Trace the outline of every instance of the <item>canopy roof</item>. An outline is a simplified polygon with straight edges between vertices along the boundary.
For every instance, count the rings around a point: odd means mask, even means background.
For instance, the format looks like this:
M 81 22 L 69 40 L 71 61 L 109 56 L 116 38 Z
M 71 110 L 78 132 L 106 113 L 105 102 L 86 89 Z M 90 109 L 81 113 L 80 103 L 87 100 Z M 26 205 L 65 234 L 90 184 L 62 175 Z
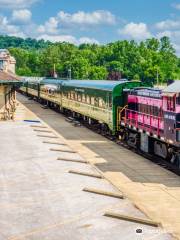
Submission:
M 167 87 L 164 89 L 163 88 L 163 93 L 180 93 L 180 80 L 176 80 L 175 82 L 171 84 Z
M 17 76 L 13 74 L 8 72 L 0 71 L 0 84 L 11 84 L 20 83 L 21 81 L 21 79 Z

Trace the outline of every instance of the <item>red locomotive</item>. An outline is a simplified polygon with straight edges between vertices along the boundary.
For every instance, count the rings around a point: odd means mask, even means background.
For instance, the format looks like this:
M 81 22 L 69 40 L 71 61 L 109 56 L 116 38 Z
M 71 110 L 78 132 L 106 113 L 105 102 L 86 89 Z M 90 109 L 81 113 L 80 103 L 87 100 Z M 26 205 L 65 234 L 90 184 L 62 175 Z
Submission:
M 128 91 L 128 104 L 126 108 L 121 111 L 120 116 L 120 121 L 121 126 L 124 126 L 124 136 L 130 146 L 138 148 L 143 152 L 157 155 L 169 161 L 175 165 L 180 168 L 180 81 L 176 81 L 163 90 L 147 88 L 138 88 Z

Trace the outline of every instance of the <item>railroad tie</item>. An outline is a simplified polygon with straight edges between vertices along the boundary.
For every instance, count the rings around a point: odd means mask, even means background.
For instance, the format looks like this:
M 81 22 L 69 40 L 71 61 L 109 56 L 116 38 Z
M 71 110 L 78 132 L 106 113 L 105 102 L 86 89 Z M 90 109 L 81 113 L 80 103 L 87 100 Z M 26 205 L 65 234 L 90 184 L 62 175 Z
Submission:
M 124 196 L 123 195 L 119 193 L 115 193 L 101 190 L 92 188 L 84 188 L 83 191 L 96 194 L 102 195 L 115 198 L 124 199 Z
M 48 127 L 44 126 L 38 125 L 31 125 L 31 127 L 36 128 L 44 128 L 44 129 Z
M 39 137 L 52 138 L 56 139 L 60 137 L 55 136 L 43 135 L 36 135 Z
M 48 133 L 52 133 L 52 131 L 48 130 L 36 129 L 33 130 L 36 132 L 40 132 L 44 133 L 42 132 Z
M 114 218 L 121 220 L 137 223 L 151 226 L 155 227 L 159 227 L 160 225 L 161 224 L 157 222 L 152 220 L 140 218 L 126 215 L 114 213 L 112 212 L 106 212 L 104 215 L 104 216 Z
M 93 173 L 83 172 L 74 170 L 70 170 L 69 173 L 80 175 L 91 177 L 102 179 L 103 178 L 102 175 L 97 174 Z
M 71 153 L 78 153 L 75 151 L 71 150 L 57 149 L 51 148 L 50 151 L 64 152 Z
M 67 144 L 58 142 L 53 142 L 47 141 L 43 141 L 43 143 L 47 144 L 58 145 L 67 146 Z
M 81 163 L 88 164 L 88 161 L 84 160 L 76 159 L 62 158 L 58 158 L 57 160 L 70 162 Z

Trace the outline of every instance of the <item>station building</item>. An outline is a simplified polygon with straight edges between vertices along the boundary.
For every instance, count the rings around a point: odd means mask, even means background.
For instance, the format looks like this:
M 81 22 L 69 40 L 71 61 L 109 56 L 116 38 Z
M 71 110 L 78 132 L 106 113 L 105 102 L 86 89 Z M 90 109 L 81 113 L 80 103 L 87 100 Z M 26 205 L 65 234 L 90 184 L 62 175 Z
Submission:
M 16 89 L 20 84 L 20 79 L 15 73 L 15 68 L 16 62 L 15 58 L 11 56 L 8 50 L 4 49 L 0 49 L 0 120 L 4 120 L 13 119 L 16 107 Z

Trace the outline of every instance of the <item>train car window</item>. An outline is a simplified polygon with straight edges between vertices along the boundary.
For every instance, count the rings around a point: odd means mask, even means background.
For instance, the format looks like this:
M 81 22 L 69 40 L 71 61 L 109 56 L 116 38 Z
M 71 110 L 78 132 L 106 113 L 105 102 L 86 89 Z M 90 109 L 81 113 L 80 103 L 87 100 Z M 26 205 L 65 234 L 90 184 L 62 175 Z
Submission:
M 147 114 L 149 114 L 149 105 L 145 105 L 146 113 Z
M 131 110 L 137 111 L 136 110 L 136 108 L 137 104 L 133 102 L 129 102 L 128 104 L 128 108 Z
M 154 115 L 153 112 L 154 105 L 153 107 L 151 104 L 150 109 L 150 115 Z
M 150 112 L 150 106 L 148 105 L 146 105 L 146 108 L 147 112 L 146 112 L 149 116 Z
M 180 97 L 179 95 L 176 99 L 176 104 L 180 105 Z
M 100 108 L 104 108 L 104 102 L 102 98 L 99 98 L 99 106 Z
M 87 94 L 86 99 L 87 104 L 91 104 L 91 100 L 89 96 Z
M 82 101 L 82 97 L 80 93 L 78 93 L 78 101 L 81 102 Z
M 137 103 L 137 111 L 140 112 L 141 112 L 141 108 L 140 104 Z
M 175 102 L 173 98 L 174 97 L 168 97 L 167 100 L 167 110 L 170 111 L 174 111 L 175 109 Z
M 159 116 L 159 108 L 157 107 L 155 107 L 155 116 Z
M 75 92 L 71 91 L 71 98 L 73 101 L 74 97 L 74 93 Z
M 180 125 L 180 114 L 179 112 L 176 116 L 176 121 L 179 122 Z M 180 127 L 180 126 L 179 125 L 179 127 Z
M 109 98 L 109 107 L 112 108 L 112 95 L 110 93 Z
M 85 94 L 82 94 L 82 102 L 85 103 L 86 101 L 86 99 Z
M 99 105 L 99 101 L 98 97 L 95 97 L 94 100 L 94 104 L 97 108 Z
M 76 101 L 77 99 L 77 93 L 75 91 L 74 98 Z
M 91 97 L 91 105 L 95 105 L 95 102 L 94 97 Z

